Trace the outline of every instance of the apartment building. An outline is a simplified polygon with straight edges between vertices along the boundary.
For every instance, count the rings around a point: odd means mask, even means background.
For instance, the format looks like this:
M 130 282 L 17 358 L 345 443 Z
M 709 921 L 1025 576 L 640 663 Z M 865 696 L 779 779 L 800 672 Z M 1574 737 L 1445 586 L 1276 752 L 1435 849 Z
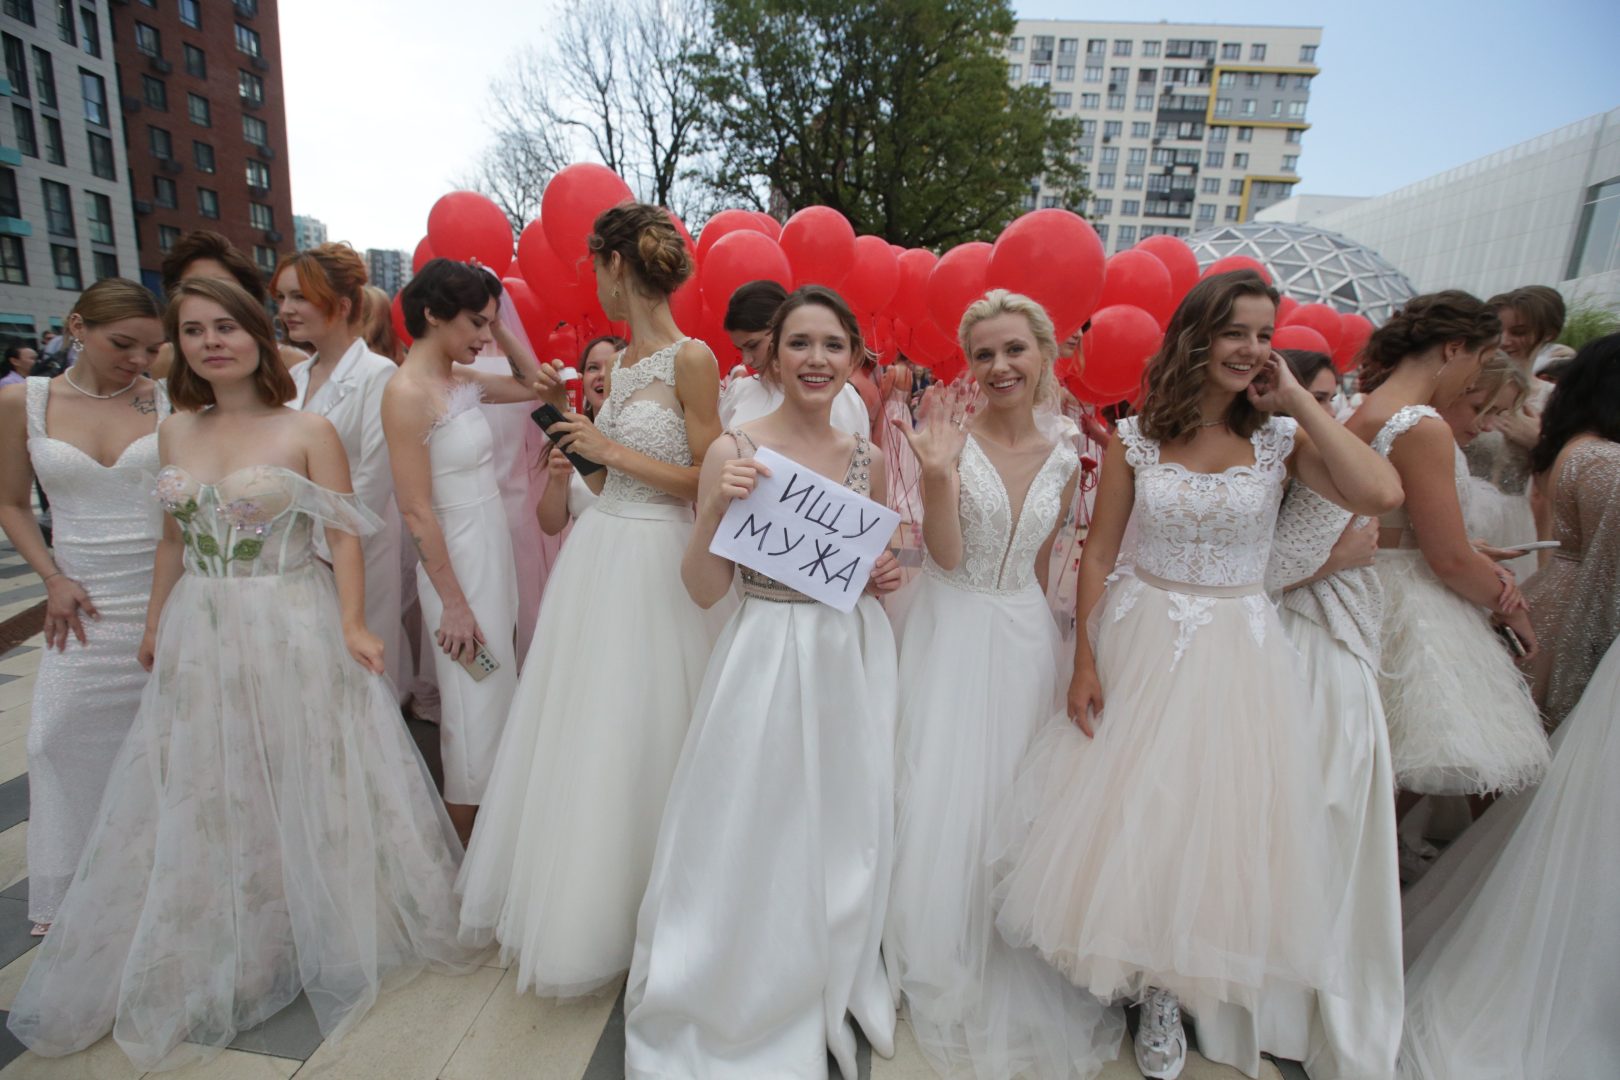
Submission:
M 413 276 L 411 253 L 395 249 L 367 249 L 365 253 L 370 283 L 380 288 L 391 296 L 397 293 Z
M 298 251 L 305 251 L 326 242 L 328 238 L 328 232 L 326 224 L 320 220 L 311 216 L 301 215 L 294 215 L 294 248 Z
M 1058 113 L 1081 119 L 1082 131 L 1074 152 L 1086 167 L 1093 196 L 1085 211 L 1112 253 L 1155 234 L 1186 235 L 1219 224 L 1249 221 L 1258 210 L 1289 197 L 1300 176 L 1300 163 L 1321 31 L 1318 27 L 1253 26 L 1167 23 L 1112 23 L 1071 20 L 1020 20 L 1005 49 L 1012 84 L 1048 86 Z M 1035 185 L 1025 201 L 1029 208 L 1059 205 L 1059 197 Z

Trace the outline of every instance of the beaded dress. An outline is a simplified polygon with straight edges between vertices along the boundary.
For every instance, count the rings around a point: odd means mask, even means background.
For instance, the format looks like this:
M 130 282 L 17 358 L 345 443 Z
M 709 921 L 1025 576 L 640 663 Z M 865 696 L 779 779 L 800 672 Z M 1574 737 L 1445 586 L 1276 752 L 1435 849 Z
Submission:
M 851 1016 L 880 1055 L 892 1055 L 895 1013 L 880 948 L 893 854 L 893 744 L 897 694 L 895 645 L 887 619 L 876 599 L 864 594 L 850 613 L 839 612 L 750 570 L 741 573 L 742 602 L 714 646 L 674 779 L 637 928 L 635 956 L 626 993 L 626 1076 L 633 1078 L 702 1077 L 711 1080 L 826 1077 L 829 1050 L 846 1080 L 856 1080 L 856 1045 Z M 859 436 L 843 483 L 858 493 L 868 492 L 871 456 L 866 438 Z M 752 439 L 736 431 L 738 446 L 752 454 Z

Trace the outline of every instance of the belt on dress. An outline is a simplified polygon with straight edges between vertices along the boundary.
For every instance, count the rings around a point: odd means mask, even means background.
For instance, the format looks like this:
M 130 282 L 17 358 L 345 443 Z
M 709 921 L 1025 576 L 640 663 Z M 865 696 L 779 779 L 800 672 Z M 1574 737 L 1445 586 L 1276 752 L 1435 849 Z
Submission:
M 1264 582 L 1231 586 L 1204 585 L 1172 581 L 1147 572 L 1138 566 L 1133 568 L 1134 575 L 1147 584 L 1163 591 L 1220 598 L 1236 598 L 1264 593 Z
M 597 499 L 586 512 L 593 509 L 612 516 L 629 519 L 671 521 L 691 524 L 694 520 L 694 514 L 690 505 L 683 503 L 658 503 L 623 500 L 609 497 Z

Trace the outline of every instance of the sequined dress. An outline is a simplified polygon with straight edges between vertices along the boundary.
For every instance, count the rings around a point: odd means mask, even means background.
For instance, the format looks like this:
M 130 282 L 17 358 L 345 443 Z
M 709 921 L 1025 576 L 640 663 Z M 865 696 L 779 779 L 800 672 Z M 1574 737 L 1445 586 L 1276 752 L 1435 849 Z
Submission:
M 629 968 L 636 915 L 646 884 L 666 796 L 712 644 L 727 611 L 704 612 L 691 602 L 680 579 L 680 567 L 693 517 L 689 504 L 618 470 L 609 469 L 600 496 L 575 522 L 550 577 L 461 878 L 463 932 L 469 941 L 497 940 L 518 965 L 518 989 L 565 997 L 593 992 Z M 616 356 L 597 427 L 619 444 L 667 464 L 689 466 L 693 460 L 675 384 L 677 342 L 627 367 Z
M 117 761 L 68 896 L 15 1001 L 8 1026 L 32 1051 L 52 1057 L 82 1049 L 109 1032 L 140 1069 L 171 1068 L 212 1055 L 304 993 L 325 1036 L 339 1037 L 365 1014 L 382 988 L 427 967 L 456 972 L 470 966 L 473 954 L 459 945 L 453 883 L 461 849 L 425 766 L 404 727 L 388 681 L 363 669 L 346 651 L 333 575 L 312 553 L 311 532 L 321 526 L 370 533 L 377 523 L 352 496 L 333 493 L 284 468 L 253 465 L 209 485 L 173 465 L 158 474 L 158 497 L 185 537 L 185 570 L 167 598 L 158 629 L 154 670 Z
M 1070 985 L 1033 950 L 1011 948 L 996 932 L 990 869 L 994 820 L 1036 731 L 1058 706 L 1061 639 L 1036 573 L 1038 554 L 1064 513 L 1063 492 L 1078 468 L 1078 454 L 1067 440 L 1057 441 L 1017 501 L 975 437 L 968 437 L 958 462 L 961 559 L 950 571 L 927 559 L 901 638 L 899 683 L 907 689 L 901 703 L 898 747 L 896 869 L 884 943 L 919 1045 L 942 1074 L 968 1077 L 1086 1077 L 1116 1055 L 1124 1029 L 1123 1015 Z
M 149 493 L 158 467 L 157 431 L 132 441 L 112 467 L 105 467 L 72 444 L 50 437 L 45 426 L 51 379 L 34 376 L 25 387 L 29 454 L 33 470 L 51 503 L 53 523 L 53 555 L 59 570 L 85 588 L 101 617 L 82 619 L 87 641 L 82 645 L 71 635 L 65 651 L 44 650 L 40 657 L 27 737 L 29 812 L 27 839 L 29 919 L 48 923 L 53 919 L 72 878 L 115 759 L 134 718 L 148 676 L 136 659 L 144 629 L 154 552 L 161 533 L 161 512 Z M 158 422 L 168 415 L 168 398 L 162 387 L 152 383 Z
M 1540 650 L 1532 664 L 1534 697 L 1548 723 L 1557 724 L 1573 709 L 1602 659 L 1620 632 L 1620 444 L 1601 438 L 1586 438 L 1569 448 L 1552 484 L 1553 538 L 1561 542 L 1546 566 L 1523 587 Z
M 1173 991 L 1200 1020 L 1228 1003 L 1251 1009 L 1273 987 L 1319 988 L 1330 984 L 1323 882 L 1328 878 L 1325 827 L 1310 789 L 1319 754 L 1307 723 L 1307 691 L 1263 583 L 1296 428 L 1292 419 L 1274 418 L 1252 435 L 1254 464 L 1205 475 L 1160 460 L 1160 446 L 1127 417 L 1117 429 L 1134 476 L 1137 535 L 1133 566 L 1122 566 L 1092 612 L 1090 631 L 1105 705 L 1090 739 L 1060 711 L 1033 740 L 1003 813 L 1014 841 L 1000 861 L 998 928 L 1011 944 L 1034 947 L 1075 983 L 1105 1002 L 1135 996 L 1151 986 Z
M 887 619 L 876 599 L 864 595 L 849 614 L 815 602 L 763 575 L 742 574 L 743 600 L 713 650 L 670 792 L 646 896 L 640 907 L 634 958 L 625 999 L 628 1078 L 695 1077 L 718 1080 L 826 1077 L 829 1050 L 847 1080 L 857 1076 L 852 1016 L 878 1054 L 892 1054 L 895 1014 L 880 949 L 893 851 L 893 745 L 897 691 L 895 647 Z M 868 492 L 871 457 L 865 437 L 859 436 L 844 482 L 852 491 Z M 752 441 L 739 431 L 738 445 L 751 453 Z

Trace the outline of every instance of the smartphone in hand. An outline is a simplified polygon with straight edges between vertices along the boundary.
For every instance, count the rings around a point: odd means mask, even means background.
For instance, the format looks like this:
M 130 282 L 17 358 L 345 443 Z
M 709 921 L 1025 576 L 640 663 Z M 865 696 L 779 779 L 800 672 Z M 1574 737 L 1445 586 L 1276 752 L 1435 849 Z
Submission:
M 531 412 L 531 418 L 549 437 L 551 428 L 555 425 L 565 421 L 563 414 L 551 403 L 544 403 Z M 562 451 L 581 476 L 587 476 L 603 468 L 601 464 L 570 451 Z

